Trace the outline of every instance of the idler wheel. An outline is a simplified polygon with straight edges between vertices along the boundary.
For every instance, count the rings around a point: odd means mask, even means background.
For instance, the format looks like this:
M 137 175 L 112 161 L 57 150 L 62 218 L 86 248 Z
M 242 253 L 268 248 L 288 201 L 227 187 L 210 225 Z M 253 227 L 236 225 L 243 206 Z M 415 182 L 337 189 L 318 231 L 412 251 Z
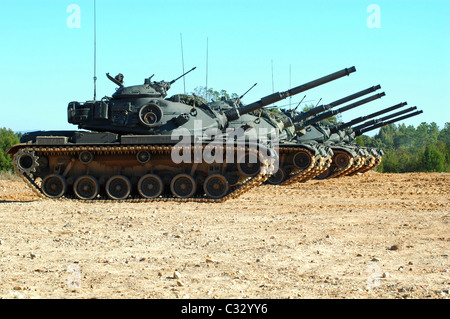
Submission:
M 224 197 L 228 192 L 229 188 L 229 184 L 227 180 L 223 175 L 219 174 L 215 174 L 208 176 L 204 182 L 203 188 L 207 196 L 211 198 L 218 199 Z
M 164 188 L 164 186 L 163 182 L 159 176 L 152 174 L 148 174 L 141 177 L 137 185 L 138 191 L 142 197 L 147 198 L 154 198 L 159 196 L 162 192 Z
M 89 164 L 94 158 L 94 156 L 91 152 L 87 151 L 82 151 L 79 156 L 79 160 L 84 164 Z
M 126 199 L 129 195 L 131 191 L 131 183 L 127 177 L 121 175 L 117 175 L 112 177 L 106 182 L 105 189 L 108 196 L 112 199 L 117 200 L 121 200 Z
M 82 176 L 77 179 L 74 184 L 73 187 L 75 195 L 80 199 L 85 200 L 90 200 L 94 199 L 97 195 L 99 191 L 99 184 L 96 178 L 95 177 L 86 175 L 87 176 Z
M 51 174 L 44 178 L 42 182 L 42 190 L 45 195 L 50 198 L 59 198 L 63 196 L 66 191 L 67 187 L 67 185 L 65 179 L 61 175 L 57 174 Z
M 295 153 L 293 160 L 293 164 L 294 164 L 296 168 L 301 169 L 305 169 L 311 165 L 312 160 L 311 156 L 308 152 L 302 151 Z
M 187 174 L 177 174 L 172 180 L 170 186 L 170 188 L 174 196 L 181 198 L 188 198 L 192 196 L 195 192 L 196 190 L 196 185 L 195 181 L 192 176 L 191 176 Z
M 14 157 L 14 163 L 16 168 L 20 173 L 25 174 L 23 173 L 30 174 L 36 171 L 36 168 L 39 166 L 38 161 L 39 157 L 35 155 L 35 151 L 23 150 L 19 150 L 17 154 Z
M 284 180 L 286 176 L 286 173 L 284 169 L 280 167 L 279 167 L 276 173 L 271 175 L 270 176 L 267 180 L 268 183 L 273 185 L 277 185 L 281 184 Z
M 349 165 L 350 161 L 350 157 L 347 154 L 341 153 L 338 154 L 337 153 L 334 159 L 335 164 L 340 168 L 345 168 Z
M 247 177 L 251 177 L 256 175 L 258 174 L 260 170 L 261 164 L 257 155 L 253 156 L 253 154 L 251 157 L 249 153 L 246 153 L 245 155 L 238 159 L 237 166 L 238 170 L 240 174 Z M 256 162 L 254 162 L 254 157 L 256 157 Z

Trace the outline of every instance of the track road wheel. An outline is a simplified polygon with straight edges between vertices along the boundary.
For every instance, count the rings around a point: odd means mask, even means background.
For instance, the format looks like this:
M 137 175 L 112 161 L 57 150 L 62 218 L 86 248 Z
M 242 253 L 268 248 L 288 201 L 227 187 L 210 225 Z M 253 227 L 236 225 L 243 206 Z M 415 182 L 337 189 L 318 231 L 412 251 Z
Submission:
M 142 176 L 139 181 L 137 186 L 139 194 L 143 197 L 146 198 L 155 198 L 159 196 L 162 192 L 164 188 L 164 185 L 160 177 L 154 174 L 149 174 Z
M 131 183 L 127 177 L 121 175 L 117 175 L 112 177 L 107 181 L 105 188 L 107 194 L 111 199 L 120 200 L 126 199 L 129 195 L 131 191 Z
M 196 185 L 195 181 L 192 176 L 191 176 L 187 174 L 177 174 L 172 180 L 170 186 L 171 192 L 172 190 L 173 195 L 179 198 L 187 198 L 192 197 L 196 190 Z
M 228 192 L 229 188 L 229 184 L 227 180 L 223 175 L 219 174 L 215 174 L 208 176 L 204 182 L 203 188 L 207 196 L 214 199 L 218 199 L 224 197 Z
M 237 167 L 240 174 L 247 177 L 251 177 L 256 175 L 258 174 L 260 170 L 261 164 L 257 155 L 255 154 L 246 153 L 245 155 L 240 157 L 237 162 Z
M 268 183 L 274 185 L 278 185 L 282 183 L 285 179 L 286 177 L 286 173 L 284 169 L 280 167 L 279 167 L 277 171 L 274 175 L 273 173 L 267 180 Z
M 95 177 L 87 175 L 86 176 L 82 176 L 78 178 L 75 182 L 73 186 L 73 189 L 75 194 L 79 199 L 86 200 L 90 200 L 94 199 L 97 195 L 99 191 L 99 184 Z
M 296 153 L 293 158 L 293 163 L 297 169 L 305 169 L 311 165 L 312 159 L 309 153 L 304 151 L 300 151 Z
M 45 195 L 50 198 L 58 198 L 62 197 L 65 193 L 67 188 L 67 185 L 65 180 L 64 177 L 58 174 L 51 174 L 44 178 L 42 182 L 42 190 Z
M 349 165 L 350 159 L 351 158 L 347 155 L 343 153 L 339 153 L 341 154 L 337 154 L 334 159 L 335 164 L 340 168 L 345 168 Z

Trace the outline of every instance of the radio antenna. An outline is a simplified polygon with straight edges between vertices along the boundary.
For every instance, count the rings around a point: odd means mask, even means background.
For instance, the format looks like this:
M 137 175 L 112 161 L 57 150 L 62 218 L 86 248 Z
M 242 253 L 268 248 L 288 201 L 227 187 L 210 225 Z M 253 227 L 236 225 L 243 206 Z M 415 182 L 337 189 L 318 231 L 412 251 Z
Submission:
M 208 94 L 208 38 L 207 36 L 206 47 L 206 81 L 205 85 L 206 97 Z
M 94 0 L 94 78 L 93 76 L 94 84 L 94 101 L 96 101 L 96 83 L 97 79 L 96 74 L 96 0 Z
M 183 46 L 182 33 L 180 33 L 181 52 L 182 64 L 182 70 L 183 74 L 185 73 L 184 64 L 184 59 Z M 185 95 L 186 93 L 185 78 L 183 77 L 184 93 Z

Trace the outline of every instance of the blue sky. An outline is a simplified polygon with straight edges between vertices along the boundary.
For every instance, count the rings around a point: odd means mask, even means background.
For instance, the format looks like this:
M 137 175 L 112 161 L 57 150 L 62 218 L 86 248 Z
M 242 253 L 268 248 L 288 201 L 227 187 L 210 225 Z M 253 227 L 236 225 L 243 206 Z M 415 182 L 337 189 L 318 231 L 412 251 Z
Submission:
M 422 115 L 409 119 L 403 123 L 416 126 L 422 122 L 436 122 L 441 129 L 450 119 L 450 0 L 369 0 L 316 1 L 284 0 L 272 1 L 258 0 L 97 0 L 97 97 L 112 96 L 116 86 L 107 79 L 105 74 L 124 73 L 126 85 L 142 84 L 145 78 L 155 74 L 153 80 L 172 80 L 182 73 L 180 35 L 182 35 L 185 70 L 198 67 L 185 78 L 186 92 L 192 92 L 197 86 L 204 86 L 208 75 L 208 86 L 217 90 L 224 89 L 231 93 L 243 94 L 254 82 L 259 83 L 244 99 L 244 103 L 250 103 L 274 91 L 282 91 L 347 67 L 356 66 L 357 73 L 293 97 L 279 104 L 296 103 L 306 94 L 306 100 L 313 105 L 322 97 L 322 102 L 329 102 L 377 84 L 387 93 L 384 98 L 345 113 L 341 117 L 345 121 L 404 101 L 425 111 Z M 2 43 L 0 54 L 0 127 L 6 127 L 16 131 L 78 129 L 67 122 L 67 104 L 71 101 L 84 101 L 93 99 L 93 0 L 20 0 L 10 1 L 2 0 L 3 9 L 0 14 L 0 28 Z M 80 7 L 80 28 L 69 28 L 67 21 L 73 12 L 66 12 L 71 3 Z M 373 13 L 366 10 L 373 3 L 379 7 L 381 28 L 368 28 L 367 20 Z M 169 95 L 184 93 L 183 80 L 172 86 Z M 208 73 L 206 67 L 207 38 L 208 42 Z

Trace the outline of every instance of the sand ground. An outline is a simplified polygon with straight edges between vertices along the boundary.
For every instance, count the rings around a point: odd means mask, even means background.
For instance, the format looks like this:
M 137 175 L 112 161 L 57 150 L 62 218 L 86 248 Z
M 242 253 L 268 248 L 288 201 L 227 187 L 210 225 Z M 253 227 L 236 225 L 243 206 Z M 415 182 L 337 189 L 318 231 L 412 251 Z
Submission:
M 450 280 L 449 263 L 450 241 L 450 174 L 433 173 L 387 174 L 369 172 L 362 175 L 322 181 L 315 180 L 286 187 L 263 185 L 238 198 L 221 204 L 160 202 L 156 203 L 87 203 L 65 200 L 59 201 L 40 199 L 18 178 L 3 175 L 0 179 L 0 298 L 207 298 L 325 298 L 329 299 L 392 298 L 449 299 Z

